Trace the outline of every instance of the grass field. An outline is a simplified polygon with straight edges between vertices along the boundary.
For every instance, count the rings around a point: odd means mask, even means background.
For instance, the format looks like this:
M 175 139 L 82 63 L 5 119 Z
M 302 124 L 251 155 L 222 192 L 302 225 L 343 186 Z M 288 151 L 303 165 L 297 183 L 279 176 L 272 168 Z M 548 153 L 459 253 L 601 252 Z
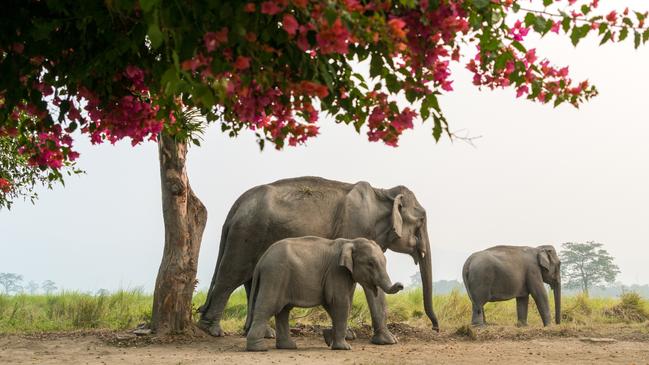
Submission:
M 0 295 L 0 333 L 13 333 L 86 329 L 105 329 L 122 330 L 132 328 L 150 319 L 152 296 L 137 290 L 123 291 L 107 294 L 93 295 L 74 292 L 65 292 L 49 295 L 29 295 L 23 294 L 12 296 Z M 649 301 L 634 293 L 627 293 L 618 298 L 589 298 L 585 296 L 563 297 L 563 325 L 589 325 L 642 322 L 649 320 Z M 429 327 L 429 322 L 423 311 L 421 290 L 411 289 L 388 297 L 389 322 L 399 322 L 417 326 Z M 455 291 L 446 295 L 434 296 L 434 308 L 443 329 L 453 329 L 469 324 L 471 315 L 471 304 L 466 294 Z M 230 332 L 239 332 L 245 320 L 246 310 L 245 292 L 239 289 L 231 297 L 224 315 L 223 328 Z M 515 300 L 487 304 L 485 308 L 486 317 L 489 323 L 505 325 L 515 324 L 516 318 Z M 310 309 L 295 308 L 291 314 L 293 323 L 329 325 L 329 320 L 325 312 L 319 307 Z M 353 328 L 370 323 L 370 316 L 362 290 L 358 290 L 355 295 L 350 321 Z M 541 322 L 533 300 L 530 300 L 529 325 L 540 326 Z M 194 298 L 194 307 L 198 308 L 205 300 L 206 292 L 198 292 Z

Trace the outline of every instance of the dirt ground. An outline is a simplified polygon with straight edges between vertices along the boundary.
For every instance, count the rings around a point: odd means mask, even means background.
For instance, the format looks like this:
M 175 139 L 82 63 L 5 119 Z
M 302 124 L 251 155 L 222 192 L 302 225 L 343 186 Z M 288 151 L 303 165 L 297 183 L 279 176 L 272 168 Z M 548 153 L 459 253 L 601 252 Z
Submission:
M 628 329 L 608 332 L 614 338 L 594 337 L 584 337 L 583 334 L 602 336 L 598 331 L 582 333 L 560 330 L 552 332 L 537 330 L 522 331 L 494 328 L 478 333 L 474 340 L 464 335 L 459 335 L 453 331 L 434 335 L 426 331 L 407 329 L 399 334 L 400 341 L 397 345 L 379 346 L 370 344 L 366 335 L 350 342 L 352 351 L 330 351 L 316 333 L 304 333 L 295 337 L 299 350 L 274 350 L 274 340 L 267 340 L 270 350 L 264 353 L 245 353 L 245 338 L 239 335 L 233 335 L 222 338 L 202 337 L 175 339 L 142 338 L 127 333 L 105 332 L 80 332 L 34 335 L 0 335 L 0 364 L 233 364 L 338 364 L 428 364 L 433 363 L 450 364 L 454 363 L 469 364 L 479 363 L 516 364 L 524 363 L 571 364 L 649 364 L 649 337 L 645 332 L 638 333 Z

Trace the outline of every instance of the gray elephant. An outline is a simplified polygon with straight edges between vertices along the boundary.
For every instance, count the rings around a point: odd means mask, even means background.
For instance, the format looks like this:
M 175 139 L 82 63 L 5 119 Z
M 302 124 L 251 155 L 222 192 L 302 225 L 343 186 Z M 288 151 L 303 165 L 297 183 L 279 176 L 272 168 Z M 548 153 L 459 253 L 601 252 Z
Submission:
M 466 261 L 463 268 L 463 279 L 468 294 L 472 302 L 472 325 L 485 325 L 484 304 L 488 302 L 503 301 L 516 297 L 518 324 L 523 326 L 527 325 L 528 303 L 530 293 L 536 304 L 545 327 L 551 323 L 550 308 L 548 298 L 544 283 L 548 283 L 554 292 L 555 308 L 555 322 L 560 325 L 561 311 L 561 289 L 560 260 L 553 246 L 549 245 L 535 247 L 515 246 L 496 246 L 472 254 Z
M 295 349 L 296 345 L 289 337 L 289 312 L 294 307 L 311 307 L 322 305 L 332 319 L 332 338 L 331 348 L 335 350 L 350 350 L 350 345 L 344 340 L 356 282 L 370 289 L 376 294 L 380 287 L 385 293 L 393 294 L 403 289 L 403 285 L 399 283 L 392 284 L 386 270 L 386 260 L 380 246 L 374 242 L 363 238 L 334 240 L 311 236 L 282 240 L 272 245 L 262 256 L 258 262 L 254 271 L 246 323 L 248 351 L 263 351 L 267 349 L 263 339 L 269 318 L 275 315 L 277 332 L 276 345 L 277 349 Z
M 315 236 L 333 239 L 362 237 L 376 241 L 382 248 L 409 254 L 420 267 L 422 280 L 424 309 L 434 328 L 438 331 L 438 322 L 432 307 L 432 292 L 430 246 L 427 230 L 426 212 L 409 189 L 403 186 L 386 189 L 373 188 L 367 181 L 352 184 L 315 177 L 298 177 L 258 186 L 247 191 L 234 203 L 223 226 L 217 263 L 205 304 L 199 310 L 202 314 L 198 325 L 212 335 L 223 336 L 220 322 L 225 305 L 232 292 L 241 285 L 245 286 L 249 301 L 252 275 L 257 261 L 271 244 L 285 238 L 308 236 Z M 380 289 L 376 295 L 371 289 L 364 287 L 371 315 L 374 334 L 371 341 L 376 344 L 396 344 L 396 339 L 387 328 L 385 320 L 386 314 L 385 295 Z M 267 335 L 273 336 L 269 326 Z

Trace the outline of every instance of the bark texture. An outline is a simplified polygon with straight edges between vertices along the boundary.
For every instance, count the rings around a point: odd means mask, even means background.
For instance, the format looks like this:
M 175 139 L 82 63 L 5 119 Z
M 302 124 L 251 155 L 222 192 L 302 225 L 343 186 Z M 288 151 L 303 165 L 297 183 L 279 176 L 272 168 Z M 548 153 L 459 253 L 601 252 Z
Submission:
M 196 283 L 197 265 L 202 237 L 207 220 L 207 210 L 191 189 L 186 170 L 186 161 L 187 145 L 176 141 L 163 133 L 158 140 L 162 195 L 162 201 L 165 236 L 164 252 L 156 280 L 153 302 L 151 329 L 158 334 L 181 333 L 194 332 L 192 317 L 192 296 Z

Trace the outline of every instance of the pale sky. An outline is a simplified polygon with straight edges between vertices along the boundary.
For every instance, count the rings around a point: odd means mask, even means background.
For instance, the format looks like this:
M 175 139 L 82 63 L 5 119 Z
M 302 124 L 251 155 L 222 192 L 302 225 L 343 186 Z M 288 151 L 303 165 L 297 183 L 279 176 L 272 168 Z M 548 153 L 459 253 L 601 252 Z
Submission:
M 217 256 L 221 226 L 234 200 L 250 187 L 288 177 L 315 175 L 348 182 L 367 181 L 376 187 L 408 186 L 428 211 L 434 279 L 461 279 L 461 266 L 470 253 L 498 244 L 534 245 L 593 240 L 604 243 L 622 271 L 618 279 L 626 284 L 649 283 L 649 121 L 649 47 L 634 52 L 631 42 L 601 47 L 591 37 L 575 50 L 566 37 L 548 36 L 538 44 L 537 54 L 550 58 L 556 65 L 569 65 L 574 79 L 587 78 L 598 86 L 601 94 L 578 110 L 566 105 L 556 109 L 516 98 L 513 90 L 479 92 L 470 82 L 471 75 L 459 66 L 454 71 L 455 91 L 440 98 L 452 131 L 464 130 L 473 136 L 481 136 L 473 147 L 461 141 L 434 143 L 430 122 L 405 133 L 397 149 L 368 141 L 364 133 L 358 136 L 352 128 L 321 117 L 321 135 L 302 147 L 259 151 L 251 132 L 245 132 L 236 140 L 223 135 L 216 125 L 208 130 L 202 147 L 190 149 L 188 164 L 191 185 L 208 209 L 208 224 L 204 236 L 198 268 L 199 288 L 209 285 Z M 11 211 L 0 211 L 0 271 L 23 274 L 26 280 L 52 280 L 66 289 L 89 291 L 143 286 L 147 291 L 153 288 L 163 248 L 163 232 L 157 150 L 153 142 L 132 149 L 129 144 L 91 146 L 81 137 L 76 143 L 82 155 L 79 164 L 88 174 L 68 179 L 65 187 L 42 191 L 36 204 L 17 202 Z M 408 277 L 418 270 L 409 256 L 389 253 L 388 266 L 392 279 L 408 283 Z M 639 0 L 627 4 L 645 6 Z

